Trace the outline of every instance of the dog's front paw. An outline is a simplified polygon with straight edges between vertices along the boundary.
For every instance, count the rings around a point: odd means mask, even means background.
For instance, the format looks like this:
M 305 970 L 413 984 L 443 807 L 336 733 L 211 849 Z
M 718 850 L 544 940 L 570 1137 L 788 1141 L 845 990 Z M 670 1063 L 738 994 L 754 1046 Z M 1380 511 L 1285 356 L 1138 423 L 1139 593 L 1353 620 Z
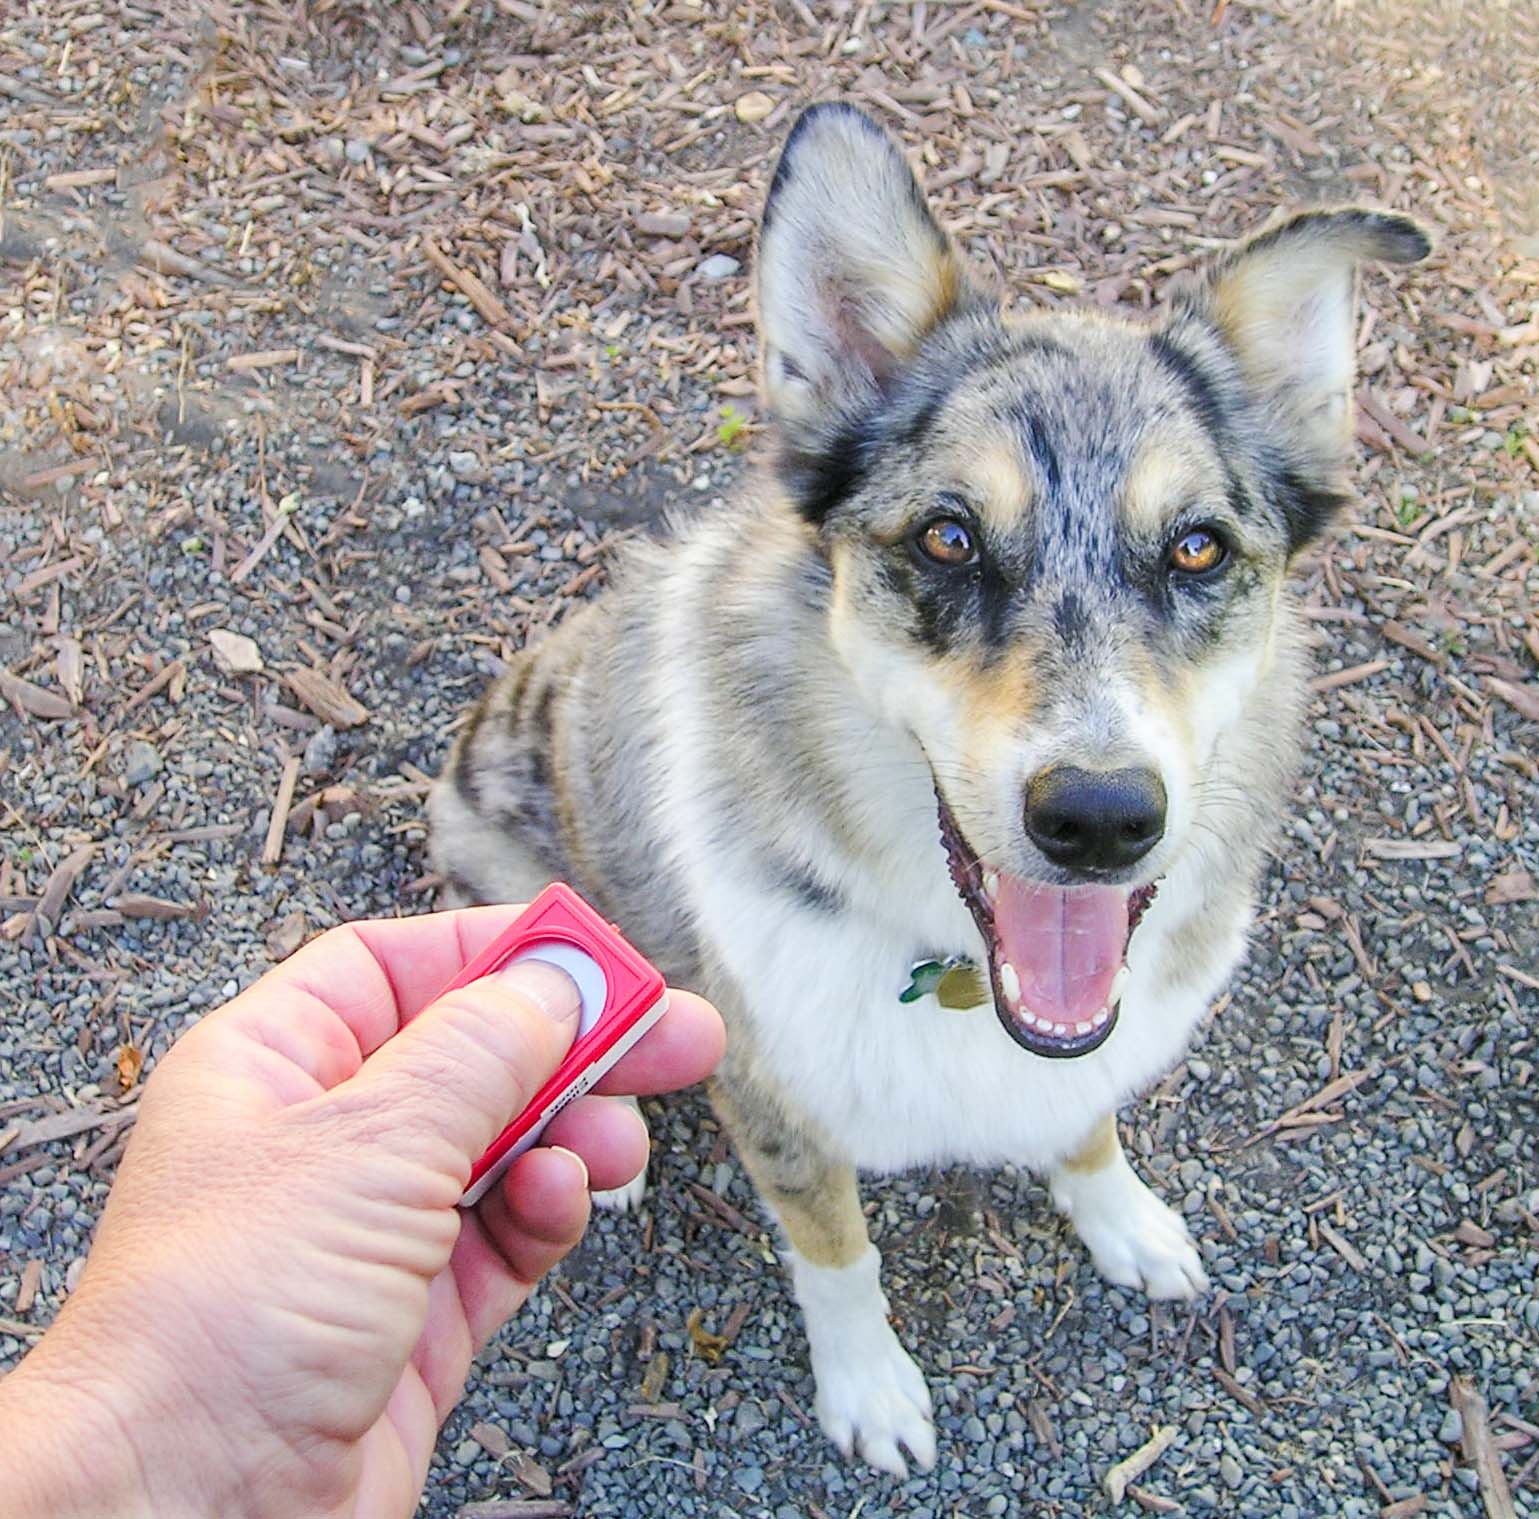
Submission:
M 592 1192 L 592 1202 L 595 1207 L 622 1214 L 639 1212 L 646 1193 L 646 1172 L 644 1166 L 634 1179 L 623 1187 Z
M 1052 1191 L 1055 1204 L 1069 1218 L 1102 1275 L 1115 1284 L 1143 1290 L 1150 1298 L 1191 1300 L 1208 1290 L 1209 1282 L 1199 1254 L 1183 1220 L 1142 1183 L 1119 1152 L 1116 1162 L 1090 1173 L 1061 1171 L 1053 1177 Z
M 841 1344 L 815 1347 L 812 1359 L 817 1384 L 816 1411 L 825 1432 L 846 1457 L 856 1453 L 872 1465 L 903 1478 L 908 1474 L 904 1448 L 921 1469 L 930 1470 L 937 1456 L 930 1396 L 922 1374 L 884 1319 L 879 1325 L 851 1326 L 852 1332 Z
M 922 1374 L 898 1340 L 887 1318 L 888 1304 L 879 1284 L 879 1255 L 869 1245 L 857 1260 L 845 1267 L 816 1266 L 793 1251 L 790 1256 L 794 1286 L 805 1316 L 816 1385 L 816 1409 L 822 1428 L 847 1457 L 857 1452 L 872 1465 L 901 1477 L 907 1475 L 904 1448 L 922 1469 L 931 1469 L 937 1454 L 930 1396 Z

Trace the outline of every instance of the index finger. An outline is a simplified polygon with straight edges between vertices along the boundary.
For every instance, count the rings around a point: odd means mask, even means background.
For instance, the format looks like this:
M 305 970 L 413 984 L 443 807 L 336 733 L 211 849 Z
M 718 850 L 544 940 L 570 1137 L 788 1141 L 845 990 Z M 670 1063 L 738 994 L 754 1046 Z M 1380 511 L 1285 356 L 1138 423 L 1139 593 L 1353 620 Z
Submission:
M 670 990 L 668 1008 L 662 1017 L 597 1084 L 594 1091 L 608 1095 L 644 1095 L 677 1090 L 704 1079 L 714 1070 L 722 1055 L 725 1036 L 722 1021 L 715 1008 L 703 998 L 687 992 Z
M 325 1091 L 355 1073 L 359 1066 L 435 998 L 454 977 L 524 911 L 521 904 L 501 904 L 390 920 L 362 920 L 326 932 L 266 975 L 231 1006 L 232 1023 L 301 1069 Z M 671 992 L 669 1012 L 608 1074 L 598 1090 L 642 1095 L 688 1086 L 708 1074 L 719 1060 L 724 1040 L 720 1020 L 712 1006 L 687 992 Z
M 523 910 L 523 904 L 501 904 L 395 919 L 360 920 L 331 930 L 302 948 L 263 979 L 276 990 L 287 987 L 313 998 L 342 1020 L 356 1041 L 362 1058 L 367 1058 L 431 1002 L 474 956 L 512 924 Z

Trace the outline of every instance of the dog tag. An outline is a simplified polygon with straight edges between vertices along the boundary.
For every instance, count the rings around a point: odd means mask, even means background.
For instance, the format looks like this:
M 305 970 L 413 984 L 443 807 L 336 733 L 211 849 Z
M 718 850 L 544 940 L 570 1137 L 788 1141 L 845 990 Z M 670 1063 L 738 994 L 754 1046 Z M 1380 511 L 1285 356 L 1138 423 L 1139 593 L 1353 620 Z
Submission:
M 910 984 L 899 995 L 900 1002 L 910 1003 L 928 995 L 935 996 L 940 1005 L 951 1010 L 967 1010 L 988 1002 L 988 992 L 979 968 L 967 957 L 953 956 L 943 960 L 932 960 L 916 963 L 911 969 Z
M 951 966 L 943 972 L 937 984 L 935 994 L 941 1006 L 955 1010 L 972 1009 L 987 1001 L 988 997 L 979 968 L 970 962 L 962 962 Z

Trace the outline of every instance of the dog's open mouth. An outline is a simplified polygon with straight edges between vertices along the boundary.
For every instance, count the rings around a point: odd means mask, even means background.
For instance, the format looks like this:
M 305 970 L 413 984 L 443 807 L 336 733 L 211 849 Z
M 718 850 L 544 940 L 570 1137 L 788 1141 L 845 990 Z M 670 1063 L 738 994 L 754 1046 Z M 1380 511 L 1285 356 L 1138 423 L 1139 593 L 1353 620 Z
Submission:
M 1131 890 L 1113 886 L 1059 887 L 1014 877 L 987 864 L 971 851 L 949 807 L 937 791 L 941 837 L 946 849 L 951 876 L 989 946 L 990 976 L 996 1011 L 1010 1037 L 1030 1052 L 1052 1058 L 1078 1057 L 1096 1049 L 1110 1034 L 1117 1020 L 1121 994 L 1128 976 L 1126 958 L 1133 931 L 1157 891 L 1156 882 Z

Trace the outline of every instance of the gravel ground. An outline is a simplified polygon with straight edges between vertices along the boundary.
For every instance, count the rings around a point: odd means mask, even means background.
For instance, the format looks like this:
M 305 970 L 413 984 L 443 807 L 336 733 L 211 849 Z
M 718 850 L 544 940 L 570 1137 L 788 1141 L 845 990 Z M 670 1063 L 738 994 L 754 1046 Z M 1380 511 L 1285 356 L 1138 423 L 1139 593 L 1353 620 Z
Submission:
M 1352 524 L 1303 568 L 1322 672 L 1307 774 L 1246 969 L 1187 1061 L 1128 1118 L 1130 1147 L 1198 1234 L 1216 1290 L 1193 1311 L 1162 1309 L 1100 1282 L 1031 1179 L 1009 1172 L 911 1175 L 867 1188 L 896 1315 L 936 1391 L 942 1454 L 936 1472 L 901 1484 L 836 1461 L 812 1423 L 804 1341 L 749 1186 L 697 1095 L 653 1105 L 653 1191 L 641 1218 L 606 1219 L 484 1360 L 442 1440 L 422 1512 L 524 1515 L 1076 1515 L 1108 1511 L 1103 1474 L 1166 1424 L 1175 1438 L 1127 1501 L 1149 1511 L 1273 1516 L 1476 1515 L 1484 1502 L 1450 1399 L 1468 1378 L 1512 1490 L 1510 1514 L 1539 1514 L 1539 1167 L 1535 1161 L 1539 933 L 1537 294 L 1532 6 L 1255 7 L 1110 0 L 1036 18 L 1023 4 L 534 6 L 515 2 L 199 7 L 112 0 L 32 0 L 0 17 L 0 655 L 7 706 L 0 718 L 0 1367 L 15 1360 L 58 1308 L 83 1255 L 146 1070 L 180 1029 L 328 923 L 430 905 L 419 803 L 459 714 L 512 650 L 602 583 L 605 551 L 679 501 L 728 490 L 756 434 L 747 285 L 752 223 L 775 147 L 798 104 L 840 92 L 867 101 L 910 143 L 965 245 L 1024 301 L 1147 307 L 1168 275 L 1285 200 L 1355 196 L 1414 210 L 1439 228 L 1443 256 L 1405 280 L 1365 282 L 1362 500 Z M 287 775 L 287 829 L 269 822 Z

